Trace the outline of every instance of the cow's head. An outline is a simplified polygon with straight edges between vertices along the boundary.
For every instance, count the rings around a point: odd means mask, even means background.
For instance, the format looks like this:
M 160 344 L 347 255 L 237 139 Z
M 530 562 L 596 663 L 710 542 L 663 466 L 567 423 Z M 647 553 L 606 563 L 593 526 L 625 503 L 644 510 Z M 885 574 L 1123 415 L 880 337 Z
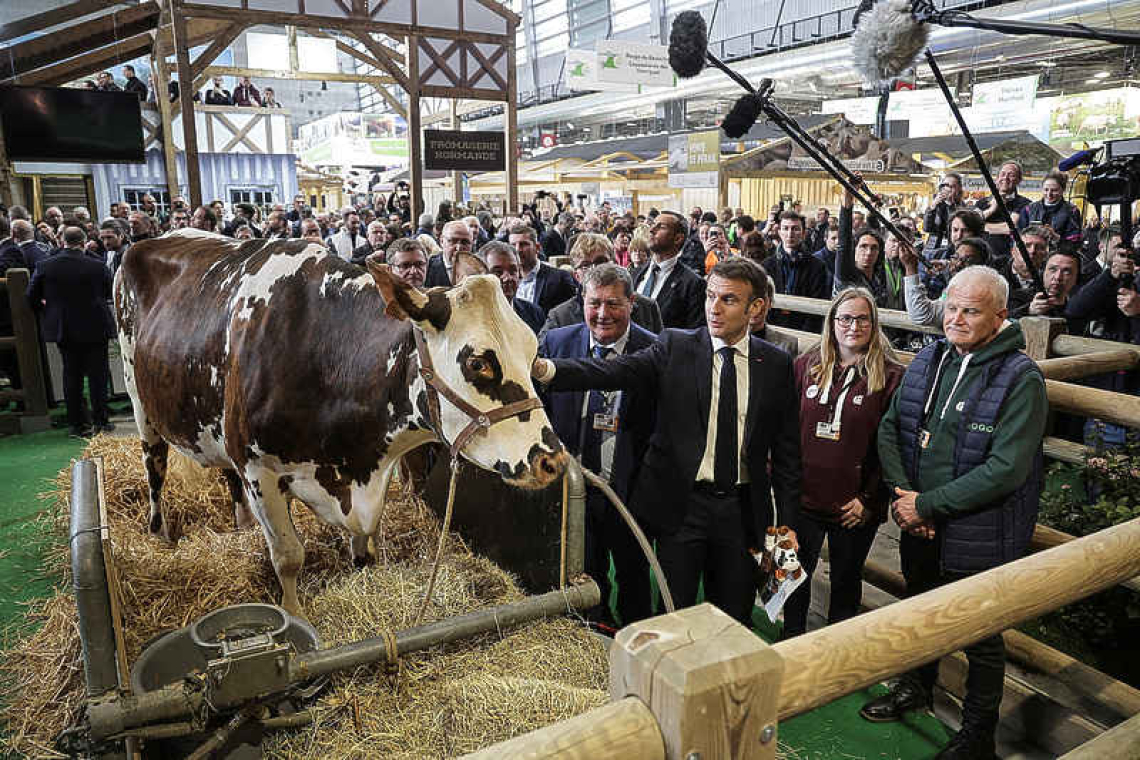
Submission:
M 537 339 L 503 296 L 498 280 L 486 275 L 469 276 L 452 289 L 433 288 L 425 292 L 417 290 L 392 273 L 377 253 L 367 259 L 368 268 L 386 303 L 386 313 L 391 317 L 412 321 L 421 329 L 437 376 L 466 402 L 484 412 L 536 396 L 529 371 L 537 353 Z M 541 406 L 499 422 L 471 438 L 461 451 L 465 458 L 484 468 L 498 472 L 508 482 L 518 487 L 536 489 L 549 485 L 563 474 L 567 457 Z M 439 405 L 441 434 L 450 445 L 471 420 L 467 414 L 441 396 Z

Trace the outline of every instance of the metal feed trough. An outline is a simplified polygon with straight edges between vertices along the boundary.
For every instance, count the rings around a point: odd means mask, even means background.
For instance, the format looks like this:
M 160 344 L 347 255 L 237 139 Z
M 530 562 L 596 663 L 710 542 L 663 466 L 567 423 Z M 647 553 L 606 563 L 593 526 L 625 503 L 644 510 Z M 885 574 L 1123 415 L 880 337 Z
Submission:
M 56 746 L 71 756 L 126 758 L 140 739 L 147 743 L 148 757 L 260 757 L 259 740 L 265 730 L 305 725 L 311 718 L 305 706 L 332 673 L 373 664 L 394 664 L 401 655 L 556 615 L 587 610 L 600 602 L 599 586 L 590 579 L 515 602 L 325 650 L 311 626 L 272 604 L 245 604 L 214 611 L 185 628 L 168 633 L 149 644 L 131 670 L 129 689 L 123 676 L 112 608 L 113 593 L 104 550 L 110 543 L 101 509 L 100 475 L 95 460 L 84 459 L 73 465 L 71 500 L 71 554 L 88 700 L 79 724 L 61 733 Z M 573 462 L 568 470 L 566 487 L 544 491 L 530 505 L 551 516 L 547 524 L 533 523 L 531 533 L 514 533 L 546 556 L 535 558 L 537 564 L 559 566 L 562 557 L 561 534 L 566 532 L 565 576 L 580 576 L 583 559 L 584 481 L 579 467 Z M 499 554 L 501 559 L 519 556 L 514 550 Z M 499 489 L 497 499 L 512 496 Z

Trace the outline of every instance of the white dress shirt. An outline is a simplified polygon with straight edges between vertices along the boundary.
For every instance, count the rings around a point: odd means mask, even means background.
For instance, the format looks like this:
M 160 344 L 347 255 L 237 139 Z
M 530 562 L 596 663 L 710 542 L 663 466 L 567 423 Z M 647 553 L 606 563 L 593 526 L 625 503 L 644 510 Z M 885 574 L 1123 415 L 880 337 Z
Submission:
M 638 294 L 656 301 L 665 283 L 679 259 L 679 255 L 676 255 L 658 263 L 655 258 L 651 260 L 635 290 Z M 653 266 L 657 266 L 659 269 L 652 293 L 644 291 L 651 276 Z
M 749 357 L 750 335 L 746 332 L 742 338 L 733 345 L 737 400 L 737 437 L 739 452 L 738 484 L 745 484 L 749 482 L 746 458 L 742 455 L 749 396 Z M 714 455 L 716 446 L 717 424 L 717 415 L 720 393 L 720 376 L 722 364 L 722 357 L 719 350 L 729 345 L 719 338 L 712 335 L 712 377 L 708 428 L 704 453 L 696 477 L 697 481 L 715 482 Z
M 607 482 L 611 480 L 617 434 L 609 431 L 601 431 L 600 458 L 601 470 L 598 474 Z M 625 349 L 629 338 L 629 328 L 619 339 L 610 344 L 599 344 L 591 333 L 590 340 L 590 355 L 593 356 L 595 348 L 600 345 L 612 349 L 612 353 L 608 354 L 607 360 L 625 353 Z M 620 407 L 622 396 L 622 391 L 597 391 L 605 394 L 610 405 L 615 411 Z M 591 390 L 584 394 L 581 416 L 582 424 L 592 425 L 593 421 L 587 418 Z M 619 417 L 618 423 L 619 429 L 622 422 Z
M 516 297 L 532 303 L 536 303 L 535 299 L 536 281 L 538 271 L 543 265 L 542 259 L 538 259 L 535 266 L 528 275 L 520 276 L 519 284 L 517 288 Z

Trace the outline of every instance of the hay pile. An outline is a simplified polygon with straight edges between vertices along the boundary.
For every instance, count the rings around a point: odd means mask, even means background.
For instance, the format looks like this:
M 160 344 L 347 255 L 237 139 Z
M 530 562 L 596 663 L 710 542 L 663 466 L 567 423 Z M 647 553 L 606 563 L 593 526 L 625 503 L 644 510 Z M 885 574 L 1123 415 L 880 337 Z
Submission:
M 275 734 L 266 746 L 272 757 L 445 757 L 460 754 L 580 713 L 606 702 L 606 656 L 601 644 L 570 620 L 554 620 L 406 657 L 398 695 L 385 674 L 370 668 L 336 677 L 319 704 L 319 721 L 307 728 Z M 86 455 L 104 457 L 105 493 L 121 581 L 128 662 L 135 661 L 147 641 L 165 630 L 182 627 L 214 608 L 242 602 L 278 601 L 280 592 L 260 530 L 233 531 L 232 503 L 223 479 L 172 452 L 163 498 L 167 513 L 177 521 L 183 538 L 172 548 L 148 533 L 146 484 L 137 441 L 99 436 L 90 443 Z M 327 647 L 410 626 L 422 598 L 439 525 L 425 504 L 392 488 L 384 515 L 387 560 L 359 572 L 350 562 L 344 533 L 319 521 L 304 507 L 295 503 L 292 516 L 307 552 L 301 578 L 301 600 Z M 46 497 L 55 499 L 44 524 L 58 539 L 48 553 L 47 569 L 64 580 L 57 594 L 29 610 L 28 621 L 39 625 L 34 633 L 20 632 L 6 645 L 0 668 L 5 693 L 0 718 L 5 724 L 7 749 L 27 757 L 56 757 L 50 746 L 55 735 L 74 720 L 83 698 L 83 673 L 66 542 L 71 468 L 64 469 Z M 452 539 L 425 622 L 520 598 L 523 594 L 509 574 Z

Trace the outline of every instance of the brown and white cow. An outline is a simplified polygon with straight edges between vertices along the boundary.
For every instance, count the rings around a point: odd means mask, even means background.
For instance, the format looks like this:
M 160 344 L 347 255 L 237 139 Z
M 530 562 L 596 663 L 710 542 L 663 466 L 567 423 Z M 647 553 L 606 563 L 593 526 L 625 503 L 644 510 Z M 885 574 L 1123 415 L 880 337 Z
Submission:
M 327 521 L 351 532 L 353 556 L 362 561 L 379 522 L 392 471 L 403 454 L 425 442 L 454 440 L 470 419 L 445 399 L 440 399 L 440 429 L 434 429 L 412 327 L 421 329 L 436 372 L 464 401 L 485 412 L 535 395 L 529 371 L 537 350 L 536 338 L 505 300 L 495 277 L 474 275 L 452 289 L 414 290 L 380 264 L 369 263 L 369 273 L 306 241 L 236 241 L 190 228 L 130 247 L 115 281 L 115 300 L 126 380 L 142 442 L 149 485 L 151 529 L 173 540 L 177 531 L 164 519 L 160 500 L 169 444 L 204 466 L 226 469 L 238 509 L 243 497 L 262 527 L 283 592 L 283 607 L 299 614 L 296 580 L 304 555 L 288 511 L 290 493 Z M 477 465 L 500 473 L 507 482 L 525 489 L 544 487 L 563 474 L 566 456 L 541 407 L 509 418 L 470 439 L 462 454 Z

